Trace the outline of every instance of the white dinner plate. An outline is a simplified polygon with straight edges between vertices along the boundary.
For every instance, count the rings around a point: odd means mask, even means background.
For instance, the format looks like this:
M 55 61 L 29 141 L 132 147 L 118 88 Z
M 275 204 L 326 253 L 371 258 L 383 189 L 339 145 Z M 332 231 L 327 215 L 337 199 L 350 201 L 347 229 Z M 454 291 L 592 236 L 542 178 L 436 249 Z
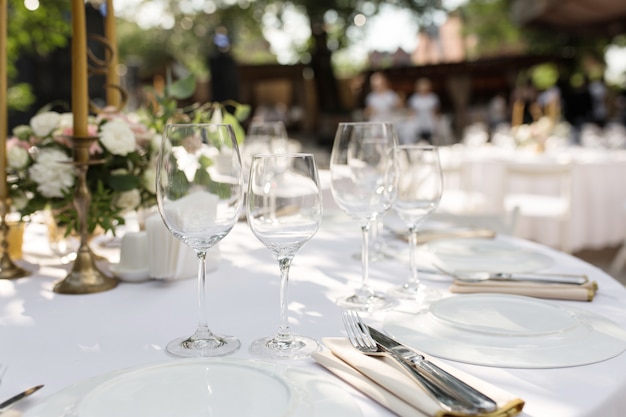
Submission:
M 25 413 L 23 417 L 137 417 L 141 416 L 166 417 L 252 416 L 257 417 L 361 417 L 360 409 L 350 394 L 322 376 L 295 368 L 278 366 L 270 363 L 247 360 L 225 359 L 204 360 L 180 360 L 140 366 L 103 375 L 66 388 L 44 399 Z
M 514 273 L 531 272 L 548 267 L 553 264 L 553 259 L 545 254 L 518 246 L 513 243 L 495 239 L 465 238 L 432 241 L 426 245 L 427 249 L 433 253 L 432 261 L 446 270 L 452 272 L 493 272 Z
M 386 332 L 403 343 L 431 355 L 461 362 L 489 366 L 523 368 L 550 368 L 583 365 L 601 361 L 614 357 L 626 350 L 626 331 L 608 319 L 586 311 L 563 306 L 547 301 L 522 296 L 498 294 L 468 294 L 454 296 L 436 301 L 427 308 L 416 314 L 390 312 L 385 317 L 383 325 Z

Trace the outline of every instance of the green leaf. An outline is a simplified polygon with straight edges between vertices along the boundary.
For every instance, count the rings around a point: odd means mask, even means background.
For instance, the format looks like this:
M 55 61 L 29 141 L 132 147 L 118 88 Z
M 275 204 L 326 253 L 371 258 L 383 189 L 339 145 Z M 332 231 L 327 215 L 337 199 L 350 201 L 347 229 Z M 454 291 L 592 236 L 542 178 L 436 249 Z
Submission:
M 108 184 L 110 188 L 116 191 L 129 191 L 138 188 L 140 185 L 140 179 L 138 176 L 130 175 L 113 175 L 109 177 Z
M 213 160 L 207 156 L 206 155 L 202 155 L 199 159 L 199 163 L 201 167 L 201 169 L 205 169 L 213 165 Z
M 243 104 L 239 104 L 235 106 L 235 110 L 234 115 L 237 120 L 241 122 L 242 121 L 246 120 L 249 116 L 251 112 L 251 106 L 249 105 Z
M 184 78 L 178 80 L 172 83 L 168 88 L 169 96 L 178 99 L 185 99 L 191 97 L 195 91 L 196 87 L 196 80 L 195 75 L 191 74 Z
M 223 123 L 232 125 L 236 138 L 238 144 L 240 144 L 244 141 L 245 137 L 245 131 L 238 121 L 235 116 L 227 112 L 224 112 L 223 117 Z
M 175 200 L 183 197 L 186 193 L 190 186 L 189 182 L 184 172 L 180 171 L 176 171 L 173 175 L 171 179 L 172 184 L 169 190 L 174 190 L 168 195 L 171 199 Z

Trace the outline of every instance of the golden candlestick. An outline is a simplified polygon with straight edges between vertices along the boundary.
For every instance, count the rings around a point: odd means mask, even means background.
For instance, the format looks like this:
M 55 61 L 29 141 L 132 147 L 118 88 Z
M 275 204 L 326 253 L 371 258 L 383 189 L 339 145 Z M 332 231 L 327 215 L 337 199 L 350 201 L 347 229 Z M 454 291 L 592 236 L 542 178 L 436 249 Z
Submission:
M 104 28 L 106 38 L 111 46 L 111 54 L 109 62 L 107 63 L 106 82 L 108 86 L 119 86 L 120 82 L 119 76 L 117 72 L 118 57 L 117 46 L 117 38 L 115 17 L 113 0 L 106 0 L 106 14 Z M 121 97 L 118 92 L 110 88 L 106 91 L 107 101 L 107 105 L 117 108 L 121 108 Z
M 84 0 L 72 0 L 71 4 L 72 16 L 72 41 L 71 48 L 72 66 L 71 70 L 72 78 L 71 100 L 73 119 L 73 134 L 77 137 L 84 137 L 88 135 L 88 113 L 89 109 L 88 102 L 88 72 L 86 22 Z
M 65 294 L 82 294 L 102 292 L 116 287 L 118 283 L 116 279 L 108 276 L 98 269 L 95 262 L 93 253 L 88 244 L 89 238 L 87 217 L 91 201 L 91 194 L 87 185 L 86 176 L 89 166 L 103 161 L 91 161 L 89 155 L 89 147 L 99 138 L 95 137 L 80 137 L 72 136 L 74 155 L 74 162 L 77 172 L 77 183 L 74 196 L 74 204 L 77 214 L 80 239 L 80 245 L 71 270 L 65 278 L 54 285 L 53 292 Z
M 8 17 L 7 0 L 0 0 L 0 279 L 13 279 L 23 277 L 30 273 L 15 265 L 10 258 L 8 249 L 9 245 L 8 238 L 9 228 L 6 220 L 6 216 L 10 208 L 10 202 L 8 196 L 8 188 L 6 171 L 7 167 L 7 159 L 6 144 L 8 124 L 7 121 L 8 114 L 7 103 L 8 79 L 7 74 L 7 35 Z

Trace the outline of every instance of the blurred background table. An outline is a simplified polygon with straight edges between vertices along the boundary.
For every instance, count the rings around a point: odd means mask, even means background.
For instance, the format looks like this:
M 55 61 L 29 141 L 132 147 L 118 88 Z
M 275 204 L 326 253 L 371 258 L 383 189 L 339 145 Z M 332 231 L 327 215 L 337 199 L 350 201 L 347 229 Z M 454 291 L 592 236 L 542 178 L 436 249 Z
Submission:
M 539 176 L 531 179 L 529 184 L 507 184 L 507 167 L 516 164 L 556 165 L 568 164 L 570 168 L 569 177 L 570 188 L 569 193 L 569 251 L 573 252 L 583 249 L 597 249 L 620 244 L 626 235 L 626 218 L 622 208 L 626 198 L 626 189 L 621 182 L 626 176 L 626 150 L 567 147 L 540 154 L 532 150 L 499 148 L 489 145 L 476 147 L 463 146 L 441 147 L 442 162 L 446 168 L 446 189 L 440 210 L 458 212 L 502 213 L 506 193 L 514 191 L 534 191 L 550 195 L 559 195 L 558 185 Z M 516 231 L 516 236 L 542 243 L 554 247 L 560 247 L 560 234 L 558 222 L 548 219 L 530 219 L 519 216 Z M 457 188 L 473 197 L 462 206 L 453 199 L 446 203 L 446 193 Z

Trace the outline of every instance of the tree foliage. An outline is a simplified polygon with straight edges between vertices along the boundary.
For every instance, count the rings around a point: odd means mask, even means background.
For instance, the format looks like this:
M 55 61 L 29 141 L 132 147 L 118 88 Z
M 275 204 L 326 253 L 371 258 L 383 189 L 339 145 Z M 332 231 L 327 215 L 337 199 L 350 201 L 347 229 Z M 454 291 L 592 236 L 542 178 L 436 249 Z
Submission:
M 7 52 L 7 70 L 9 79 L 8 104 L 9 109 L 26 109 L 34 100 L 29 84 L 15 82 L 17 74 L 17 61 L 19 57 L 26 55 L 47 55 L 56 49 L 67 45 L 71 31 L 71 14 L 69 13 L 70 5 L 67 0 L 50 0 L 42 1 L 36 10 L 27 10 L 23 0 L 8 0 Z
M 550 29 L 544 29 L 527 26 L 522 27 L 514 23 L 510 15 L 511 0 L 469 0 L 461 9 L 465 24 L 466 35 L 475 37 L 476 54 L 483 56 L 505 51 L 513 51 L 558 56 L 570 58 L 570 67 L 560 69 L 566 77 L 585 72 L 587 75 L 596 76 L 598 71 L 603 71 L 604 59 L 604 53 L 607 47 L 613 40 L 610 36 L 587 36 Z

